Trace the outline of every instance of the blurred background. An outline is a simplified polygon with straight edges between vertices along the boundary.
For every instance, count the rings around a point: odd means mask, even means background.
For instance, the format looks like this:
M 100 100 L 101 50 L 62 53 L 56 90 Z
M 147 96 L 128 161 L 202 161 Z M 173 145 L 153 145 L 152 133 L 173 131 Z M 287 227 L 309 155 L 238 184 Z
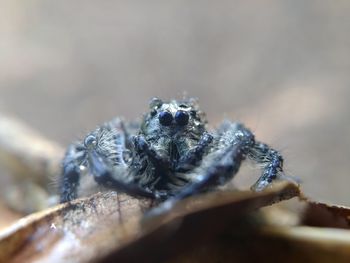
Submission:
M 224 117 L 243 122 L 254 131 L 258 139 L 272 145 L 284 154 L 287 174 L 301 178 L 303 191 L 311 198 L 350 206 L 349 186 L 350 182 L 350 123 L 349 119 L 350 107 L 350 1 L 309 1 L 297 0 L 279 1 L 275 0 L 259 1 L 128 1 L 118 0 L 92 1 L 88 0 L 66 1 L 30 0 L 26 1 L 2 0 L 0 6 L 0 112 L 20 119 L 49 138 L 65 146 L 70 142 L 105 121 L 117 116 L 133 119 L 140 117 L 147 109 L 149 98 L 156 96 L 166 99 L 180 98 L 184 96 L 197 97 L 212 126 L 218 125 Z M 241 175 L 236 178 L 244 184 L 247 177 Z M 259 174 L 253 169 L 246 166 L 247 173 Z

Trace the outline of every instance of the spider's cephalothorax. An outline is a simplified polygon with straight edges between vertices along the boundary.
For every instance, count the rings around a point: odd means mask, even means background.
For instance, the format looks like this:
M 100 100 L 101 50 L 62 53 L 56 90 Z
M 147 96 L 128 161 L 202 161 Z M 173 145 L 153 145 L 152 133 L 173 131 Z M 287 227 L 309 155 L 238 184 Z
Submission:
M 156 98 L 151 101 L 149 113 L 145 114 L 141 123 L 125 122 L 118 118 L 106 123 L 87 135 L 83 141 L 74 143 L 69 147 L 63 162 L 63 173 L 60 185 L 61 202 L 69 201 L 80 195 L 79 190 L 85 178 L 93 178 L 98 185 L 122 191 L 129 194 L 164 200 L 167 199 L 165 209 L 178 200 L 225 183 L 236 174 L 242 161 L 247 158 L 254 160 L 262 166 L 262 174 L 258 180 L 251 188 L 256 191 L 263 190 L 275 179 L 283 175 L 282 170 L 283 160 L 281 155 L 264 143 L 255 141 L 253 134 L 240 123 L 225 121 L 217 130 L 207 131 L 205 116 L 198 108 L 197 102 L 192 99 L 180 101 L 174 100 L 166 102 Z
M 175 100 L 165 103 L 158 99 L 153 99 L 150 104 L 150 113 L 146 114 L 140 128 L 139 134 L 133 138 L 135 148 L 138 154 L 147 164 L 146 173 L 153 178 L 157 190 L 173 191 L 175 187 L 182 186 L 189 181 L 183 173 L 188 172 L 201 162 L 203 155 L 208 152 L 209 146 L 212 142 L 213 136 L 206 131 L 204 114 L 198 110 L 198 106 L 194 100 L 184 101 L 180 102 Z M 146 185 L 150 185 L 150 181 L 146 181 Z M 141 161 L 136 157 L 137 162 Z

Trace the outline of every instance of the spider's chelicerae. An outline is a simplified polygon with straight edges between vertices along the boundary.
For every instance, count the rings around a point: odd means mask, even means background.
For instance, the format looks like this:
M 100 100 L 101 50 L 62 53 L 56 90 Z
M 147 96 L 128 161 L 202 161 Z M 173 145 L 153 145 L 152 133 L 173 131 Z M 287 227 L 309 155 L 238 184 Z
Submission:
M 256 191 L 260 191 L 270 185 L 272 181 L 283 176 L 283 159 L 280 153 L 263 143 L 256 141 L 252 132 L 239 123 L 226 121 L 216 130 L 208 131 L 204 114 L 199 110 L 196 100 L 190 99 L 181 101 L 175 100 L 165 102 L 155 97 L 150 103 L 150 112 L 144 115 L 141 123 L 126 122 L 118 118 L 104 124 L 87 135 L 84 140 L 70 145 L 63 162 L 63 173 L 60 184 L 60 191 L 61 203 L 80 197 L 79 190 L 84 177 L 93 178 L 97 184 L 133 195 L 165 200 L 160 211 L 168 209 L 177 201 L 184 198 L 213 188 L 226 183 L 237 173 L 242 162 L 247 158 L 257 162 L 262 168 L 262 175 L 251 188 Z

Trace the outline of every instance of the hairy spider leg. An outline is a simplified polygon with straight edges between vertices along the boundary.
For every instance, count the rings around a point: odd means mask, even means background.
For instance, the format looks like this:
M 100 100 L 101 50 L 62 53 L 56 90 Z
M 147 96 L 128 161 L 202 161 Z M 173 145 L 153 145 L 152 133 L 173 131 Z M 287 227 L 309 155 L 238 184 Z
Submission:
M 146 214 L 146 218 L 162 214 L 170 210 L 178 201 L 190 196 L 197 194 L 211 187 L 220 185 L 226 182 L 234 176 L 238 171 L 242 162 L 246 157 L 250 149 L 254 144 L 254 137 L 252 133 L 242 125 L 237 123 L 224 123 L 223 127 L 221 127 L 219 136 L 223 136 L 219 142 L 219 146 L 214 153 L 210 153 L 205 157 L 210 160 L 208 161 L 204 158 L 203 162 L 207 162 L 201 168 L 201 175 L 194 176 L 192 181 L 175 195 L 151 210 Z M 194 170 L 194 174 L 198 173 L 198 171 Z
M 257 163 L 262 165 L 263 169 L 262 174 L 256 182 L 251 188 L 254 191 L 261 191 L 267 187 L 274 180 L 280 176 L 283 172 L 283 158 L 279 152 L 273 149 L 266 144 L 260 142 L 256 142 L 252 148 L 248 155 L 249 158 Z
M 80 164 L 85 157 L 85 152 L 81 146 L 72 144 L 69 147 L 63 161 L 63 175 L 62 175 L 59 187 L 60 191 L 60 201 L 61 203 L 69 201 L 77 198 L 77 187 L 79 186 L 80 176 Z
M 94 179 L 97 183 L 105 187 L 119 190 L 131 195 L 152 198 L 160 198 L 161 193 L 151 191 L 138 185 L 132 181 L 126 179 L 126 175 L 135 172 L 129 167 L 122 163 L 120 153 L 125 150 L 125 143 L 117 140 L 118 135 L 120 140 L 124 140 L 128 135 L 121 120 L 117 119 L 103 125 L 94 132 L 90 134 L 85 138 L 84 143 L 78 142 L 69 146 L 65 157 L 63 161 L 63 173 L 60 185 L 60 202 L 63 203 L 77 198 L 77 192 L 81 176 L 81 172 L 84 167 L 88 168 Z M 114 159 L 114 164 L 111 163 L 102 152 L 108 152 Z
M 106 187 L 121 191 L 133 196 L 138 196 L 150 198 L 157 198 L 157 196 L 152 192 L 146 189 L 142 188 L 138 185 L 132 182 L 125 182 L 121 180 L 116 179 L 116 176 L 112 176 L 114 172 L 109 169 L 105 159 L 97 151 L 93 150 L 88 154 L 89 166 L 94 178 L 97 183 Z M 128 171 L 126 169 L 121 173 L 127 173 Z
M 208 146 L 212 143 L 213 139 L 213 136 L 207 132 L 204 132 L 199 140 L 197 145 L 192 149 L 188 151 L 185 155 L 181 156 L 177 163 L 176 167 L 176 171 L 179 172 L 184 172 L 188 171 L 194 167 L 197 163 L 201 161 L 208 148 Z

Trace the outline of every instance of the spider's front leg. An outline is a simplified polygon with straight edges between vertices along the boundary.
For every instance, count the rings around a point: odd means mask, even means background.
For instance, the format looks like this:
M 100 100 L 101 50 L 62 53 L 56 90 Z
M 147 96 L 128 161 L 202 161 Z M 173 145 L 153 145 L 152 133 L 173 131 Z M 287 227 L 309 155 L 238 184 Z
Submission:
M 200 166 L 193 171 L 193 173 L 188 175 L 194 179 L 173 197 L 167 200 L 159 206 L 149 211 L 148 217 L 162 214 L 170 210 L 176 202 L 182 199 L 199 193 L 209 188 L 223 184 L 230 180 L 238 171 L 243 160 L 247 157 L 263 165 L 263 171 L 261 176 L 251 189 L 256 191 L 260 191 L 266 188 L 274 180 L 280 177 L 283 171 L 283 157 L 275 150 L 271 149 L 268 145 L 255 141 L 254 136 L 250 131 L 241 124 L 237 123 L 225 122 L 219 129 L 217 135 L 217 141 L 216 150 L 205 156 Z
M 77 189 L 79 185 L 81 169 L 80 170 L 80 165 L 85 156 L 84 149 L 82 145 L 77 144 L 73 144 L 69 146 L 63 161 L 62 166 L 63 172 L 62 170 L 62 175 L 59 186 L 60 196 L 60 201 L 61 203 L 69 201 L 77 198 Z
M 205 156 L 202 160 L 201 165 L 188 174 L 192 181 L 173 197 L 174 200 L 179 200 L 189 196 L 194 195 L 209 188 L 226 183 L 230 179 L 237 173 L 243 160 L 245 159 L 251 148 L 255 143 L 253 134 L 241 125 L 236 123 L 232 123 L 229 125 L 225 124 L 216 136 L 216 144 L 214 150 Z
M 66 202 L 77 198 L 77 190 L 82 176 L 81 173 L 82 168 L 87 168 L 89 172 L 97 183 L 105 187 L 114 189 L 131 195 L 152 198 L 159 198 L 157 193 L 142 187 L 134 181 L 134 168 L 125 162 L 124 153 L 129 151 L 126 147 L 128 138 L 122 121 L 118 120 L 113 121 L 105 124 L 93 132 L 86 136 L 83 142 L 74 144 L 69 147 L 63 162 L 63 172 L 60 184 L 60 190 L 61 202 Z
M 112 168 L 106 159 L 96 151 L 91 151 L 89 154 L 89 164 L 90 170 L 96 182 L 101 185 L 107 188 L 115 189 L 128 194 L 132 196 L 137 196 L 150 198 L 154 199 L 158 198 L 157 194 L 152 192 L 147 189 L 141 187 L 137 184 L 131 181 L 126 181 L 121 175 L 130 173 L 126 168 Z
M 205 190 L 225 183 L 237 173 L 243 160 L 245 159 L 251 148 L 255 143 L 253 134 L 241 125 L 234 123 L 229 124 L 225 123 L 217 135 L 215 150 L 204 156 L 200 166 L 196 168 L 188 174 L 188 178 L 192 178 L 188 184 L 174 196 L 170 198 L 155 208 L 149 211 L 146 215 L 146 217 L 150 217 L 165 213 L 173 207 L 175 203 L 182 199 L 199 193 Z

